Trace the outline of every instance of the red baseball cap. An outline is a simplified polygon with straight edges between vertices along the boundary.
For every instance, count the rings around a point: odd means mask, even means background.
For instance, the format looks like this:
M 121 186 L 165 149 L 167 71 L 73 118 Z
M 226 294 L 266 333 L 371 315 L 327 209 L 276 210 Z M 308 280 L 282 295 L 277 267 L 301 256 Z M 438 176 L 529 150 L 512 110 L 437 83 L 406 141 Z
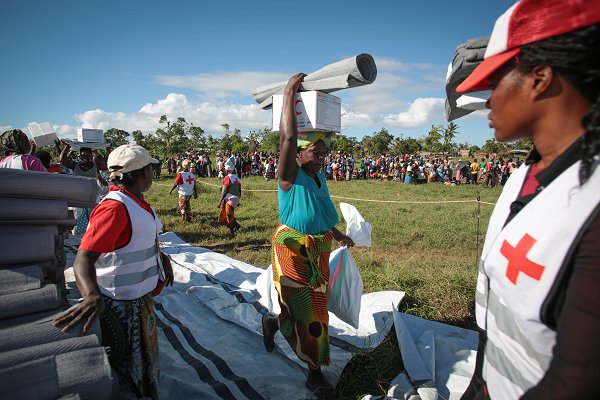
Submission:
M 511 7 L 496 20 L 483 60 L 463 82 L 456 89 L 458 93 L 488 89 L 489 87 L 488 77 L 494 72 L 520 52 L 520 46 L 563 34 L 600 22 L 600 0 L 522 0 Z

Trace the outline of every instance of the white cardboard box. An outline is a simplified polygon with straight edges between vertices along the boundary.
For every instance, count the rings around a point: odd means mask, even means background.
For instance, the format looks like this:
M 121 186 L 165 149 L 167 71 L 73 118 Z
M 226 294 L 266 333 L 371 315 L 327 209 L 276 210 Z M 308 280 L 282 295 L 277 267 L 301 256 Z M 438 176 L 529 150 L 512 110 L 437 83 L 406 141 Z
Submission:
M 100 129 L 78 128 L 77 135 L 78 141 L 82 142 L 93 143 L 104 143 L 103 131 L 104 130 Z
M 45 146 L 54 145 L 54 141 L 59 139 L 58 138 L 52 126 L 49 122 L 42 123 L 29 123 L 26 129 L 35 142 L 37 147 L 40 148 Z
M 299 132 L 317 130 L 326 131 L 341 132 L 341 102 L 340 98 L 326 93 L 314 91 L 296 93 L 296 106 L 297 124 Z M 273 131 L 278 132 L 280 123 L 281 113 L 283 102 L 283 95 L 273 95 Z

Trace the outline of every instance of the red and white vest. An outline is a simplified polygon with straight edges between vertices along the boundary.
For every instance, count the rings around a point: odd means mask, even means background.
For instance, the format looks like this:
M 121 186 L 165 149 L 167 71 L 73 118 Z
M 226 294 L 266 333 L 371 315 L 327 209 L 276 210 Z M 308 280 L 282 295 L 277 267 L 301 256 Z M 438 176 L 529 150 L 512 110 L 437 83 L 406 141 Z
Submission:
M 158 235 L 162 229 L 162 223 L 156 215 L 154 217 L 127 195 L 118 191 L 110 191 L 102 201 L 109 199 L 121 202 L 127 209 L 131 226 L 131 238 L 128 244 L 112 252 L 101 254 L 95 265 L 98 284 L 103 295 L 119 300 L 131 300 L 139 298 L 152 291 L 157 285 L 159 274 L 158 264 L 160 255 L 158 245 Z
M 195 176 L 193 173 L 185 171 L 181 171 L 180 173 L 183 179 L 183 184 L 179 184 L 178 187 L 178 193 L 182 195 L 189 196 L 193 195 L 193 190 L 195 183 Z
M 483 371 L 491 399 L 516 399 L 541 380 L 549 366 L 557 333 L 541 321 L 542 307 L 562 267 L 567 264 L 569 253 L 583 226 L 600 202 L 600 171 L 596 170 L 591 177 L 583 186 L 579 185 L 578 173 L 581 162 L 576 162 L 546 187 L 503 227 L 510 212 L 510 205 L 517 197 L 526 177 L 529 166 L 524 165 L 511 175 L 496 205 L 491 217 L 480 262 L 476 296 L 476 316 L 479 327 L 487 332 Z

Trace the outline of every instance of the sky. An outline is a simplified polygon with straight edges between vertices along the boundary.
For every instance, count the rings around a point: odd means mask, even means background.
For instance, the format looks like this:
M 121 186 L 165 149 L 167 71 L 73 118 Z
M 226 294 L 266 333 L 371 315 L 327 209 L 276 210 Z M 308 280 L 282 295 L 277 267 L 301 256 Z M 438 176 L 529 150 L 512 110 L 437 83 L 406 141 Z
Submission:
M 122 0 L 1 0 L 0 8 L 0 131 L 25 127 L 32 122 L 50 122 L 60 138 L 74 138 L 78 128 L 119 129 L 152 133 L 158 128 L 161 114 L 172 120 L 182 117 L 216 138 L 223 136 L 223 123 L 241 131 L 242 135 L 271 126 L 272 111 L 259 109 L 251 94 L 258 86 L 285 81 L 297 72 L 311 73 L 329 64 L 363 53 L 373 55 L 378 70 L 377 79 L 371 85 L 334 92 L 342 101 L 342 134 L 359 139 L 385 128 L 396 137 L 424 138 L 433 125 L 447 124 L 444 109 L 446 73 L 456 47 L 472 38 L 490 35 L 496 18 L 515 2 L 504 0 L 373 0 L 369 1 L 339 0 L 272 1 Z M 493 136 L 484 110 L 454 121 L 459 127 L 455 142 L 481 146 Z

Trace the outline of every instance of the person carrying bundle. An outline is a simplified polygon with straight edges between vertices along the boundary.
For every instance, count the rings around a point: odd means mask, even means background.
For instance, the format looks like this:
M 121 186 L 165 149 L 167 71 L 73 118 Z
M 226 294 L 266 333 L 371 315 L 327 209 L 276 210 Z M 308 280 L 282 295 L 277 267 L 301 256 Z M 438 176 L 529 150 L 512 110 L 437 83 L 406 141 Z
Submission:
M 334 389 L 322 373 L 321 366 L 330 364 L 330 349 L 329 345 L 327 295 L 329 276 L 329 256 L 335 240 L 350 246 L 354 245 L 352 240 L 335 228 L 339 218 L 329 195 L 322 167 L 326 152 L 323 132 L 308 132 L 299 137 L 294 106 L 294 97 L 305 75 L 300 73 L 289 79 L 284 94 L 281 122 L 278 191 L 278 205 L 281 224 L 277 227 L 272 240 L 272 262 L 274 283 L 282 313 L 277 317 L 265 315 L 262 321 L 265 348 L 269 352 L 273 351 L 275 333 L 279 329 L 288 343 L 301 360 L 308 365 L 308 374 L 305 384 L 312 391 Z

